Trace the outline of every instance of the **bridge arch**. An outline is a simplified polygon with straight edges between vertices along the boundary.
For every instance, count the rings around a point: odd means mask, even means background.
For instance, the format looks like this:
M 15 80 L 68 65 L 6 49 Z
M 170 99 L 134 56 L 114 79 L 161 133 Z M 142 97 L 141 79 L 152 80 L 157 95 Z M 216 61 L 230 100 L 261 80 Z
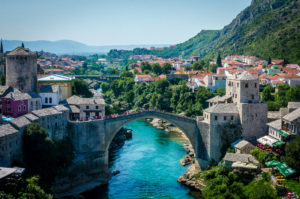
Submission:
M 182 117 L 177 115 L 168 113 L 152 111 L 144 111 L 146 112 L 141 112 L 123 116 L 115 118 L 107 119 L 105 121 L 105 135 L 106 141 L 105 150 L 108 151 L 110 145 L 113 139 L 121 128 L 125 125 L 133 121 L 141 119 L 150 118 L 158 118 L 166 121 L 174 125 L 183 131 L 191 143 L 195 152 L 196 157 L 200 157 L 200 156 L 204 157 L 205 155 L 199 153 L 199 149 L 206 151 L 204 145 L 202 141 L 201 136 L 199 136 L 199 131 L 196 120 L 191 118 Z

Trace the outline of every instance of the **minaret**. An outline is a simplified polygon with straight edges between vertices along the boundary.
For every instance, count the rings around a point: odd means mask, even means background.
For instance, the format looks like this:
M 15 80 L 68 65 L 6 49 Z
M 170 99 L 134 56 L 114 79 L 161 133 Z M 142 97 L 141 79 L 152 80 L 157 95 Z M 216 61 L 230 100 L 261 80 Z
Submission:
M 3 73 L 4 75 L 4 53 L 2 40 L 1 38 L 0 51 L 0 77 Z
M 3 47 L 2 38 L 1 40 L 0 53 L 3 54 L 4 52 L 3 51 Z

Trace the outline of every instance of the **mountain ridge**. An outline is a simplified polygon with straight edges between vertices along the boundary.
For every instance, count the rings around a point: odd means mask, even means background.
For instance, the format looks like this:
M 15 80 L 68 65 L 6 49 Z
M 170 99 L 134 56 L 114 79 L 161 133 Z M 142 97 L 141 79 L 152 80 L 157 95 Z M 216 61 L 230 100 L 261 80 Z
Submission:
M 83 43 L 71 40 L 59 40 L 55 41 L 43 40 L 31 41 L 11 40 L 3 40 L 3 44 L 5 52 L 6 51 L 10 51 L 24 43 L 25 47 L 29 48 L 33 51 L 40 51 L 42 50 L 48 52 L 55 53 L 59 55 L 64 54 L 87 55 L 98 53 L 96 54 L 104 54 L 108 53 L 111 49 L 120 49 L 131 50 L 135 48 L 141 48 L 145 47 L 148 48 L 153 46 L 156 47 L 161 47 L 170 46 L 167 44 L 156 44 L 124 45 L 105 45 L 101 46 L 87 45 Z
M 216 58 L 217 54 L 220 52 L 223 57 L 227 55 L 236 54 L 254 55 L 264 59 L 268 59 L 268 57 L 277 58 L 284 58 L 291 62 L 300 63 L 300 4 L 299 0 L 253 0 L 249 6 L 239 13 L 235 19 L 221 30 L 203 30 L 195 36 L 185 42 L 179 44 L 172 48 L 166 48 L 161 51 L 152 51 L 153 54 L 159 55 L 165 57 L 179 56 L 188 57 L 192 55 L 199 55 L 203 58 L 209 59 Z

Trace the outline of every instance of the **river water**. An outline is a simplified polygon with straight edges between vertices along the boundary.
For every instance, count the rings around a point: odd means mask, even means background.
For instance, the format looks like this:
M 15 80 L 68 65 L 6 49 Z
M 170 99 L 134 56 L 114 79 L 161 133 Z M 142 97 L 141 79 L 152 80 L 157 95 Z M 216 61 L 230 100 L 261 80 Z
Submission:
M 110 167 L 111 171 L 119 170 L 120 174 L 113 176 L 106 187 L 100 187 L 88 192 L 84 194 L 86 198 L 93 199 L 106 199 L 149 198 L 172 198 L 185 199 L 198 198 L 195 194 L 189 192 L 187 188 L 179 184 L 176 180 L 180 176 L 185 172 L 187 168 L 180 165 L 179 160 L 187 153 L 183 147 L 184 140 L 177 133 L 170 133 L 160 130 L 148 125 L 146 121 L 140 120 L 132 122 L 125 126 L 125 128 L 132 129 L 133 133 L 132 139 L 126 141 L 123 147 L 113 153 L 110 162 Z

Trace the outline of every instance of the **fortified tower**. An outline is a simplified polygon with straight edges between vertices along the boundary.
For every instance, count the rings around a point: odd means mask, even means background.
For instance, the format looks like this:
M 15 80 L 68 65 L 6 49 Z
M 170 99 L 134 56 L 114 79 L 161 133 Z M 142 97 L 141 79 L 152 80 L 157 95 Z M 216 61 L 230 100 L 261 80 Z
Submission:
M 4 67 L 5 69 L 4 62 L 4 53 L 2 40 L 1 39 L 0 50 L 0 75 L 4 73 L 5 72 Z
M 260 137 L 267 132 L 267 125 L 266 127 L 267 119 L 267 103 L 260 103 L 259 86 L 259 82 L 258 77 L 253 75 L 246 71 L 243 72 L 237 73 L 231 77 L 228 78 L 226 82 L 226 95 L 232 97 L 232 100 L 239 110 L 240 120 L 243 129 L 242 136 L 247 139 L 255 138 Z
M 18 47 L 6 55 L 6 85 L 9 86 L 19 89 L 22 92 L 36 92 L 37 88 L 37 57 L 35 53 L 30 51 L 29 49 L 22 47 Z

